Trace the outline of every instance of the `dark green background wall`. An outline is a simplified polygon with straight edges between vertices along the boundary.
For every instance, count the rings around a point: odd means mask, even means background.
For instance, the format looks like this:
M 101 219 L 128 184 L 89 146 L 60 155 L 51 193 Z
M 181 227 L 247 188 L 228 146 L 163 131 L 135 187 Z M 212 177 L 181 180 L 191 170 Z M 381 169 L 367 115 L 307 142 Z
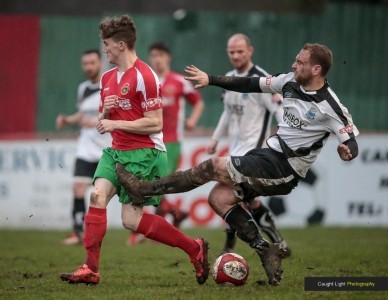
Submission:
M 318 42 L 328 45 L 334 52 L 334 66 L 328 76 L 329 81 L 341 100 L 349 109 L 358 127 L 364 130 L 379 131 L 388 131 L 388 120 L 386 116 L 388 109 L 388 88 L 385 80 L 388 69 L 388 10 L 386 6 L 372 6 L 357 4 L 328 4 L 322 14 L 316 15 L 297 14 L 251 13 L 238 14 L 234 13 L 200 12 L 188 14 L 184 20 L 177 21 L 170 15 L 132 15 L 137 25 L 138 35 L 137 49 L 139 57 L 146 61 L 148 44 L 160 39 L 170 45 L 173 53 L 173 68 L 181 72 L 186 64 L 194 64 L 208 72 L 221 75 L 230 69 L 225 50 L 227 38 L 237 32 L 243 32 L 250 36 L 255 48 L 254 61 L 273 74 L 290 70 L 294 58 L 305 42 Z M 43 17 L 41 24 L 42 28 L 39 88 L 39 100 L 37 130 L 41 132 L 54 131 L 55 116 L 60 112 L 70 113 L 75 110 L 76 89 L 79 82 L 84 80 L 79 64 L 80 55 L 86 49 L 100 46 L 99 33 L 97 27 L 102 18 L 83 18 Z M 200 126 L 211 127 L 216 125 L 222 109 L 219 88 L 211 87 L 202 91 L 206 104 L 206 111 L 200 122 Z M 115 13 L 111 15 L 119 15 L 127 12 Z

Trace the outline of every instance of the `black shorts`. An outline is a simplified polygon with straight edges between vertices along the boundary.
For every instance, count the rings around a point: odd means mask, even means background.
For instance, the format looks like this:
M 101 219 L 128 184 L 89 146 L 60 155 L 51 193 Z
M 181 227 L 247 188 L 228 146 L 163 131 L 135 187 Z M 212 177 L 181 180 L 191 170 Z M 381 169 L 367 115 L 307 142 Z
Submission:
M 93 178 L 94 174 L 98 164 L 98 162 L 90 162 L 77 158 L 75 164 L 74 177 L 88 177 Z
M 255 197 L 260 196 L 285 195 L 290 193 L 297 185 L 301 177 L 297 175 L 288 162 L 286 158 L 283 154 L 268 148 L 264 148 L 260 149 L 252 149 L 243 156 L 231 156 L 227 164 L 228 171 L 234 181 L 239 184 L 243 192 L 243 201 L 248 202 L 252 201 Z

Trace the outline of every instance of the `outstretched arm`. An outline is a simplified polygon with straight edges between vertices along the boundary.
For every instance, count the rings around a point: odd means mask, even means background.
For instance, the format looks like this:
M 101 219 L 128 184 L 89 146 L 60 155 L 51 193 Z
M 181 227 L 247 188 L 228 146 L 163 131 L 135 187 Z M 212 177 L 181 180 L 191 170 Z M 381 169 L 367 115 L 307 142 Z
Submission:
M 345 161 L 349 161 L 357 157 L 358 155 L 358 145 L 354 137 L 353 137 L 348 140 L 338 145 L 337 150 L 338 153 L 341 159 Z
M 196 89 L 205 87 L 209 85 L 217 86 L 228 90 L 237 92 L 254 93 L 258 93 L 262 92 L 260 88 L 259 79 L 261 77 L 239 77 L 219 76 L 215 76 L 209 75 L 196 67 L 192 65 L 185 68 L 185 72 L 191 75 L 185 77 L 186 80 L 195 81 L 198 83 L 195 86 Z

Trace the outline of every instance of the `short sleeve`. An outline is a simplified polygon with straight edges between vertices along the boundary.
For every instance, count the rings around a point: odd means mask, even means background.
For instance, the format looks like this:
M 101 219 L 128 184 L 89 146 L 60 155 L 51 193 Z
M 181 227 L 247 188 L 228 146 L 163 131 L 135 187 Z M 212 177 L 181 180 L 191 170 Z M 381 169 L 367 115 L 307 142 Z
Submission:
M 143 113 L 149 111 L 156 110 L 162 108 L 161 86 L 159 80 L 157 76 L 150 68 L 146 68 L 143 72 L 137 72 L 137 92 L 140 92 L 142 96 L 141 105 Z

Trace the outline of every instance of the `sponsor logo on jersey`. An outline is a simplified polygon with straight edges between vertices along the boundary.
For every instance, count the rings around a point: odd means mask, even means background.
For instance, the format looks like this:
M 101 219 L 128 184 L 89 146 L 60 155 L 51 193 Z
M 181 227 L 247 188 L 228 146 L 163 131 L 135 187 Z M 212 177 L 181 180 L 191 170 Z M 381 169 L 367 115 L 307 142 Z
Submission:
M 311 107 L 307 113 L 304 115 L 309 119 L 315 119 L 315 114 L 316 116 L 317 109 L 313 107 Z
M 266 85 L 269 86 L 270 86 L 272 78 L 272 76 L 268 77 L 266 77 Z
M 340 135 L 341 134 L 348 133 L 352 133 L 353 131 L 353 125 L 347 124 L 349 125 L 347 125 L 339 130 Z
M 126 95 L 129 91 L 129 83 L 125 83 L 121 88 L 121 93 L 122 95 Z
M 297 128 L 303 131 L 302 126 L 306 126 L 306 122 L 300 118 L 296 116 L 292 113 L 286 108 L 284 108 L 283 120 L 292 128 Z
M 105 87 L 107 88 L 104 88 L 104 92 L 105 92 L 109 91 L 109 87 Z
M 284 95 L 285 98 L 291 98 L 292 96 L 292 92 L 285 92 Z
M 235 104 L 228 105 L 230 104 L 227 105 L 229 110 L 230 110 L 231 114 L 236 114 L 234 115 L 240 116 L 244 115 L 244 107 L 243 105 Z
M 157 108 L 161 107 L 162 101 L 162 99 L 160 98 L 151 98 L 146 100 L 141 104 L 142 106 L 142 108 L 147 110 L 152 109 L 156 107 Z
M 122 109 L 125 110 L 133 109 L 132 108 L 132 107 L 129 99 L 121 98 L 118 97 L 117 101 L 116 101 L 118 106 Z

